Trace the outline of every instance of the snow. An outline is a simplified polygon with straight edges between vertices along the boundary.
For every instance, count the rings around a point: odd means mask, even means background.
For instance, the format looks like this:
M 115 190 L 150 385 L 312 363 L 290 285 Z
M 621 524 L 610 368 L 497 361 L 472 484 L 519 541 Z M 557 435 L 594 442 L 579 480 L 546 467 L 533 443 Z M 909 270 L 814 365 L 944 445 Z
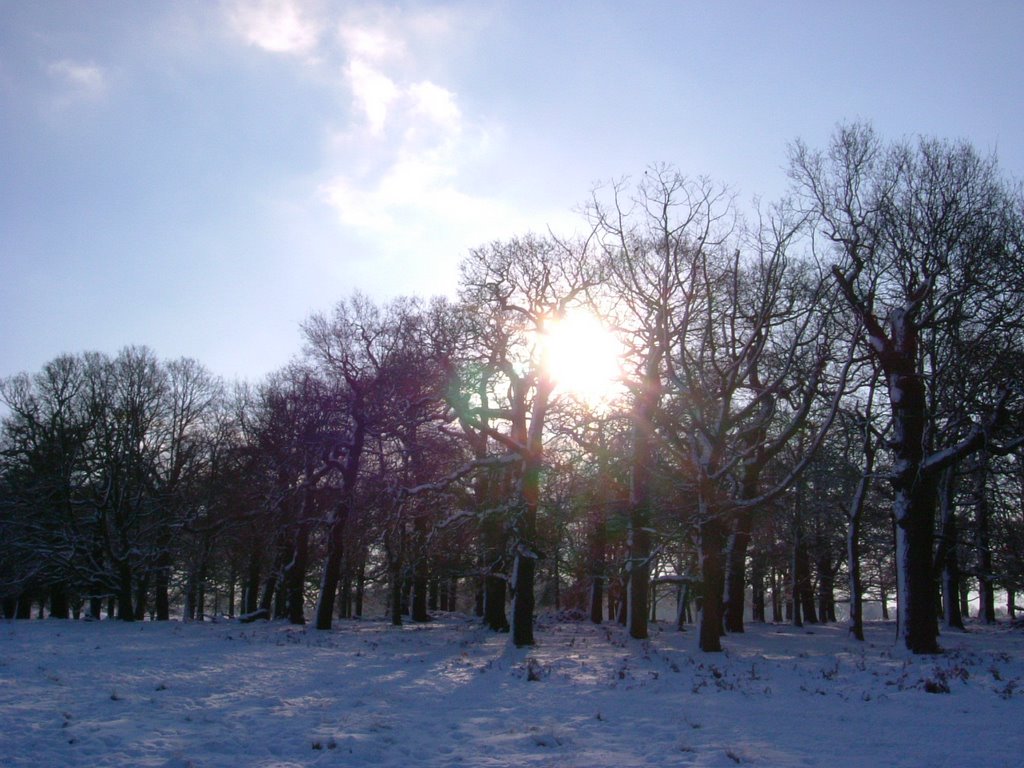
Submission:
M 619 626 L 539 619 L 534 649 L 514 649 L 505 635 L 490 633 L 469 617 L 451 613 L 428 624 L 396 628 L 379 621 L 344 621 L 328 632 L 276 623 L 145 623 L 42 621 L 0 622 L 0 766 L 264 766 L 530 766 L 616 768 L 636 766 L 1020 766 L 1024 758 L 1024 631 L 1004 625 L 943 634 L 944 655 L 916 658 L 898 648 L 892 623 L 868 623 L 865 644 L 848 639 L 843 626 L 750 625 L 746 634 L 726 637 L 724 654 L 699 654 L 694 631 L 679 633 L 666 624 L 655 625 L 650 641 L 632 641 Z

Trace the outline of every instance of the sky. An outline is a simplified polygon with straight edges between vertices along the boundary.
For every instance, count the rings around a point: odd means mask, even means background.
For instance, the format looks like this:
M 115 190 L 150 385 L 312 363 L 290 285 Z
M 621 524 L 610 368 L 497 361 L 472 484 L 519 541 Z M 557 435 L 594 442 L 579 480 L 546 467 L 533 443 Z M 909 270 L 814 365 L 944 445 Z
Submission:
M 146 344 L 162 358 L 193 357 L 224 378 L 258 381 L 302 351 L 301 322 L 359 290 L 380 302 L 402 295 L 455 294 L 459 262 L 472 247 L 534 231 L 569 235 L 585 226 L 578 212 L 595 187 L 662 163 L 730 185 L 744 205 L 785 195 L 787 146 L 797 138 L 823 147 L 838 123 L 865 119 L 889 140 L 924 135 L 967 140 L 983 153 L 996 153 L 1006 177 L 1024 179 L 1024 4 L 1011 0 L 867 2 L 658 2 L 491 0 L 386 3 L 303 0 L 50 1 L 0 0 L 0 377 L 38 369 L 59 354 Z

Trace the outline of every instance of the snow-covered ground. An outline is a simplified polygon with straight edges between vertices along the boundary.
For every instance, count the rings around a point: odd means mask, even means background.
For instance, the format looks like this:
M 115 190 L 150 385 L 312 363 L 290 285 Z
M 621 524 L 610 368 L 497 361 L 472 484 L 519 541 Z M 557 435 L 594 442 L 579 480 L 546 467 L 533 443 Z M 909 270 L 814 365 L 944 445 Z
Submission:
M 0 766 L 536 766 L 581 767 L 678 766 L 1024 766 L 1024 630 L 996 627 L 943 635 L 944 656 L 914 658 L 894 645 L 892 624 L 870 624 L 866 644 L 849 641 L 843 627 L 750 626 L 747 634 L 727 637 L 725 654 L 708 655 L 695 652 L 695 634 L 656 628 L 650 641 L 630 641 L 619 627 L 541 619 L 536 648 L 518 650 L 468 617 L 452 615 L 426 625 L 395 628 L 377 621 L 342 622 L 330 633 L 281 624 L 68 622 L 55 620 L 0 622 Z

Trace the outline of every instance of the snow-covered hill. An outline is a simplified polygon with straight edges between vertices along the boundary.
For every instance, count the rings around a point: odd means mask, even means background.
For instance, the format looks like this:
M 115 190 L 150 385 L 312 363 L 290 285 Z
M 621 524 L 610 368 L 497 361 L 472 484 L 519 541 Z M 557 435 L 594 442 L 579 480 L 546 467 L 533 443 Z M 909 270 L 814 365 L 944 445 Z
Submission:
M 613 767 L 644 766 L 1018 766 L 1024 763 L 1024 633 L 1004 626 L 943 635 L 944 656 L 914 658 L 894 645 L 892 624 L 870 624 L 866 644 L 849 641 L 843 627 L 750 626 L 746 634 L 727 637 L 725 654 L 699 654 L 694 634 L 655 629 L 651 641 L 631 641 L 619 627 L 542 618 L 535 649 L 516 649 L 465 616 L 446 616 L 426 625 L 397 628 L 375 621 L 343 622 L 330 633 L 280 624 L 23 621 L 0 623 L 0 766 L 15 766 L 506 766 Z

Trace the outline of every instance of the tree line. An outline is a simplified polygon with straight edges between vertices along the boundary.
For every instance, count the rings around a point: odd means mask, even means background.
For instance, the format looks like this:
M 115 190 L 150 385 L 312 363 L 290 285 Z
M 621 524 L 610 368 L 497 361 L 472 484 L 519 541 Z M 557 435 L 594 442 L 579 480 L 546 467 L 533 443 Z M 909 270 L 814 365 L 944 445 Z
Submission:
M 633 638 L 645 638 L 660 595 L 675 592 L 680 626 L 697 610 L 699 648 L 718 652 L 727 633 L 743 632 L 744 620 L 836 621 L 836 603 L 846 602 L 851 634 L 863 639 L 863 600 L 895 601 L 899 637 L 913 653 L 936 652 L 940 625 L 962 628 L 974 592 L 980 621 L 994 622 L 996 590 L 1005 592 L 1010 616 L 1024 577 L 1024 199 L 1021 190 L 967 144 L 929 139 L 886 143 L 866 124 L 841 125 L 823 151 L 795 142 L 789 152 L 790 195 L 744 216 L 727 187 L 662 166 L 594 191 L 581 219 L 585 236 L 527 235 L 474 248 L 461 264 L 457 297 L 374 302 L 358 293 L 302 324 L 302 349 L 291 364 L 257 384 L 225 385 L 195 360 L 162 361 L 148 348 L 58 356 L 37 372 L 0 380 L 7 411 L 0 426 L 0 596 L 6 617 L 53 616 L 200 619 L 208 613 L 314 622 L 318 629 L 363 613 L 367 599 L 385 604 L 393 621 L 428 621 L 431 611 L 467 606 L 519 646 L 532 645 L 537 603 L 625 624 Z M 622 388 L 597 402 L 560 389 L 543 340 L 555 323 L 582 311 L 601 318 L 621 344 Z

